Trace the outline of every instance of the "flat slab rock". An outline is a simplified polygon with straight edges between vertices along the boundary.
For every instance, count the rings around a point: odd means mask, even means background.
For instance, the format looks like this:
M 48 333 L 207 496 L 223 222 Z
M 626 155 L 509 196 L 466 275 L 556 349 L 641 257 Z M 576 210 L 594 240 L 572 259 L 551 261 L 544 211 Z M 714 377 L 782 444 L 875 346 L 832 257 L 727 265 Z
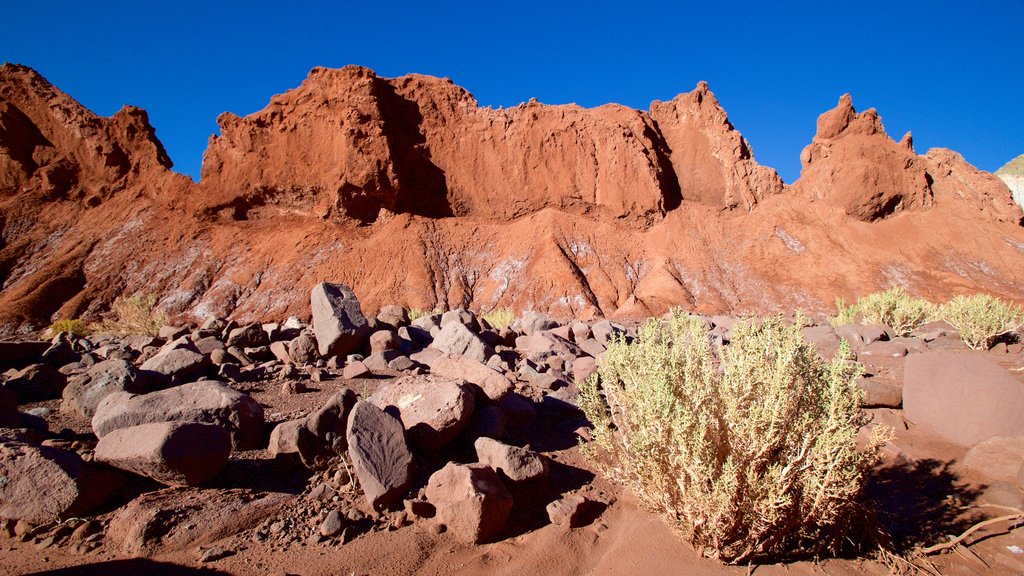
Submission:
M 122 508 L 112 517 L 106 536 L 124 554 L 132 556 L 151 556 L 162 553 L 176 551 L 207 544 L 252 528 L 264 519 L 278 512 L 293 502 L 295 496 L 279 493 L 259 493 L 242 489 L 169 488 L 143 494 Z
M 908 356 L 905 362 L 903 385 L 903 404 L 906 420 L 928 428 L 954 443 L 968 447 L 996 436 L 1024 436 L 1024 383 L 1005 369 L 991 362 L 980 353 L 931 352 Z
M 405 431 L 398 419 L 366 401 L 359 401 L 352 410 L 347 428 L 348 451 L 356 476 L 370 506 L 376 509 L 388 508 L 399 501 L 412 484 L 413 460 L 405 439 Z
M 103 437 L 96 445 L 95 460 L 123 470 L 145 476 L 170 486 L 195 486 L 213 479 L 227 464 L 231 451 L 230 433 L 224 428 L 214 424 L 191 422 L 157 422 L 116 430 Z

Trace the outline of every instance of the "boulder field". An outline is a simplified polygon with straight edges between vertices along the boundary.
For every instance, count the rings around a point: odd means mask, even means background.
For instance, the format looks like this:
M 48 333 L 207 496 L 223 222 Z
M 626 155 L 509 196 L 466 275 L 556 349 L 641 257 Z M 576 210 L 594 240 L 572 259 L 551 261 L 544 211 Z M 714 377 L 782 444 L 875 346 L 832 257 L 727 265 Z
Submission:
M 159 337 L 60 334 L 47 343 L 13 346 L 23 352 L 0 357 L 0 496 L 0 543 L 18 571 L 33 572 L 41 549 L 60 566 L 76 567 L 100 558 L 150 557 L 182 564 L 209 564 L 240 574 L 254 563 L 282 569 L 298 566 L 311 573 L 361 566 L 388 573 L 432 573 L 449 554 L 462 555 L 469 574 L 486 571 L 491 554 L 505 554 L 523 572 L 574 573 L 578 564 L 616 562 L 621 539 L 634 532 L 660 544 L 659 553 L 625 555 L 658 573 L 652 559 L 691 566 L 696 573 L 732 573 L 677 541 L 666 526 L 637 508 L 628 491 L 597 474 L 578 446 L 590 439 L 590 424 L 579 408 L 579 382 L 595 372 L 610 342 L 637 338 L 636 321 L 560 319 L 533 311 L 498 327 L 465 308 L 415 317 L 390 305 L 368 316 L 348 285 L 324 283 L 310 289 L 312 302 L 328 293 L 338 296 L 308 324 L 294 317 L 278 323 L 240 325 L 217 317 L 197 325 L 164 326 Z M 928 546 L 964 529 L 982 504 L 1024 510 L 1024 342 L 1008 337 L 986 351 L 969 350 L 950 325 L 934 321 L 901 338 L 888 326 L 815 323 L 802 316 L 804 337 L 827 360 L 846 339 L 865 369 L 859 381 L 870 422 L 859 431 L 865 440 L 879 424 L 895 430 L 881 461 L 870 473 L 863 499 L 898 546 Z M 1024 564 L 1013 548 L 1018 536 L 993 527 L 970 547 L 997 574 L 1019 573 Z M 154 357 L 184 349 L 198 356 L 191 382 L 182 383 L 152 369 Z M 716 351 L 729 346 L 736 317 L 703 316 Z M 971 567 L 961 555 L 932 558 L 944 573 L 958 573 Z M 876 573 L 881 563 L 837 560 L 843 573 Z M 320 355 L 317 345 L 346 332 L 344 355 Z M 811 575 L 817 565 L 794 563 L 785 569 Z M 482 344 L 452 348 L 452 333 Z M 30 367 L 38 374 L 51 370 L 64 379 L 26 378 Z M 284 351 L 302 346 L 309 360 L 296 361 Z M 344 374 L 359 365 L 357 378 Z
M 328 277 L 352 288 L 368 313 L 390 304 L 422 309 L 530 309 L 579 318 L 647 316 L 677 304 L 703 313 L 829 309 L 836 295 L 848 298 L 896 283 L 936 301 L 963 291 L 986 291 L 1017 301 L 1024 299 L 1024 227 L 1007 185 L 946 149 L 916 154 L 909 133 L 897 142 L 888 136 L 875 109 L 857 112 L 849 95 L 819 117 L 815 136 L 802 154 L 802 177 L 787 186 L 773 169 L 756 164 L 752 150 L 705 83 L 645 111 L 612 104 L 591 108 L 530 102 L 504 110 L 480 107 L 470 93 L 447 80 L 415 74 L 388 79 L 362 67 L 314 68 L 299 87 L 272 98 L 265 109 L 245 117 L 223 113 L 205 154 L 199 183 L 175 172 L 144 110 L 128 106 L 106 119 L 91 112 L 28 67 L 5 63 L 0 77 L 0 334 L 41 328 L 58 318 L 98 318 L 118 295 L 155 294 L 158 307 L 184 323 L 220 316 L 246 324 L 311 313 L 310 288 Z M 306 359 L 313 348 L 340 353 L 351 335 L 341 317 L 336 334 L 277 351 Z M 175 382 L 192 379 L 192 351 L 170 351 L 156 362 L 172 368 Z M 324 293 L 311 307 L 330 311 L 337 295 Z

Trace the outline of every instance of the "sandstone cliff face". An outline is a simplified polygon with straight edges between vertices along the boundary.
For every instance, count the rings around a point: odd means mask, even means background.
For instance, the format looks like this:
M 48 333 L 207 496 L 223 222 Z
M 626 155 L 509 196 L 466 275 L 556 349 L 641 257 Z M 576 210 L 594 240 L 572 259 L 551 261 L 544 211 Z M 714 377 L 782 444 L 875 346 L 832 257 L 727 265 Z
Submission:
M 386 81 L 365 68 L 350 66 L 339 70 L 315 69 L 299 88 L 274 98 L 266 109 L 243 119 L 226 113 L 218 119 L 223 134 L 212 138 L 203 164 L 202 185 L 215 211 L 230 208 L 235 217 L 244 218 L 260 207 L 270 206 L 325 218 L 340 217 L 371 223 L 382 210 L 436 217 L 459 215 L 507 220 L 549 207 L 605 210 L 614 217 L 659 215 L 679 204 L 676 184 L 650 118 L 638 111 L 610 105 L 588 111 L 575 106 L 544 106 L 533 103 L 506 110 L 481 109 L 469 93 L 445 80 L 413 75 Z
M 701 82 L 692 92 L 681 94 L 669 102 L 652 102 L 650 114 L 664 138 L 679 185 L 683 201 L 694 201 L 717 207 L 752 209 L 764 196 L 782 193 L 784 188 L 782 180 L 775 170 L 758 165 L 754 160 L 749 144 L 733 126 L 705 82 Z
M 906 210 L 922 210 L 932 206 L 933 198 L 925 163 L 914 153 L 909 132 L 898 144 L 887 136 L 876 111 L 872 108 L 856 114 L 849 93 L 841 97 L 837 107 L 822 114 L 817 120 L 817 132 L 812 141 L 801 153 L 802 172 L 794 187 L 799 193 L 840 207 L 849 215 L 862 221 L 873 221 Z
M 300 87 L 272 99 L 264 111 L 242 118 L 225 114 L 204 158 L 202 181 L 197 184 L 168 170 L 170 164 L 142 110 L 127 108 L 107 119 L 96 116 L 25 67 L 4 66 L 0 79 L 0 333 L 37 328 L 61 317 L 96 318 L 118 294 L 157 294 L 162 310 L 196 321 L 216 314 L 245 321 L 309 315 L 309 287 L 322 280 L 352 285 L 368 313 L 389 302 L 422 308 L 467 306 L 481 311 L 504 306 L 580 316 L 658 314 L 675 304 L 703 312 L 827 310 L 837 295 L 848 298 L 895 284 L 936 299 L 974 289 L 1024 301 L 1024 232 L 1007 190 L 951 152 L 938 150 L 921 157 L 886 136 L 874 111 L 857 114 L 848 99 L 819 119 L 818 135 L 806 151 L 803 176 L 793 188 L 785 188 L 773 170 L 759 166 L 706 85 L 651 107 L 651 113 L 611 105 L 590 109 L 529 103 L 505 110 L 481 109 L 469 93 L 446 80 L 417 75 L 385 80 L 365 68 L 315 69 Z

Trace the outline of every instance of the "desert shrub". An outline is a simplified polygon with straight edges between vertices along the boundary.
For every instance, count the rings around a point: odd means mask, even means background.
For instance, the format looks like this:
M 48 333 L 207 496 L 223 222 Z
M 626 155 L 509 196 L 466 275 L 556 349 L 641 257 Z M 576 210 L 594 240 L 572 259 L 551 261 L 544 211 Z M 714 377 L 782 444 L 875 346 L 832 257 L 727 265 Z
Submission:
M 845 300 L 838 297 L 835 301 L 837 312 L 835 316 L 830 319 L 830 324 L 836 328 L 840 326 L 853 323 L 857 321 L 859 313 L 856 303 L 849 305 L 846 304 Z
M 861 368 L 851 361 L 846 343 L 830 364 L 821 360 L 813 346 L 802 339 L 799 327 L 775 318 L 741 321 L 733 328 L 731 344 L 721 349 L 720 363 L 713 354 L 709 334 L 702 320 L 676 310 L 668 321 L 651 319 L 641 329 L 634 344 L 617 338 L 609 345 L 597 374 L 581 386 L 580 405 L 594 426 L 592 440 L 581 448 L 603 473 L 629 487 L 646 507 L 661 514 L 681 536 L 713 557 L 732 563 L 837 549 L 854 523 L 866 470 L 877 462 L 887 432 L 879 427 L 864 449 L 857 451 L 857 434 L 868 418 L 860 408 L 862 392 L 855 383 Z
M 83 337 L 89 335 L 89 330 L 83 320 L 79 319 L 64 319 L 53 322 L 49 327 L 49 334 L 52 336 L 62 333 L 68 333 L 76 336 Z
M 429 311 L 427 310 L 417 308 L 413 308 L 408 311 L 408 315 L 410 322 L 424 316 L 430 316 L 439 312 L 436 310 Z
M 97 331 L 113 334 L 143 334 L 155 336 L 159 334 L 159 330 L 167 321 L 166 314 L 155 309 L 157 299 L 155 294 L 149 294 L 144 296 L 138 295 L 129 297 L 119 296 L 111 305 L 110 316 L 98 325 Z
M 836 299 L 837 315 L 830 320 L 834 327 L 859 321 L 868 324 L 880 324 L 890 327 L 899 336 L 910 336 L 915 330 L 935 316 L 935 306 L 927 300 L 910 296 L 900 287 L 894 287 L 884 291 L 871 294 L 860 298 L 848 307 L 843 299 Z
M 491 328 L 498 329 L 507 328 L 515 321 L 516 317 L 513 311 L 508 308 L 496 308 L 482 315 L 481 317 Z
M 967 346 L 973 349 L 989 349 L 999 337 L 1013 332 L 1024 324 L 1024 310 L 990 295 L 978 294 L 970 296 L 957 296 L 939 308 L 939 317 L 959 330 L 961 338 Z

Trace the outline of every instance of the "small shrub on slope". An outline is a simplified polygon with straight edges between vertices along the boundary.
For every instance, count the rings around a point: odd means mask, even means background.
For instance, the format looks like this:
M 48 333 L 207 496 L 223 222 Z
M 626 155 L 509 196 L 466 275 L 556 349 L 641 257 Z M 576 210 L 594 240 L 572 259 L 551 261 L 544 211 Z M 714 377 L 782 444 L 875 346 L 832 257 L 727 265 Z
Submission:
M 500 329 L 510 326 L 516 319 L 514 312 L 508 308 L 497 308 L 480 316 L 491 328 Z
M 894 287 L 885 291 L 875 293 L 859 298 L 855 304 L 847 306 L 842 299 L 836 299 L 837 315 L 830 321 L 834 327 L 859 321 L 868 324 L 880 324 L 890 327 L 898 336 L 910 336 L 915 330 L 935 316 L 935 306 L 926 300 L 909 296 L 901 287 Z
M 111 316 L 98 325 L 97 331 L 112 334 L 143 334 L 155 336 L 159 334 L 159 330 L 167 321 L 166 313 L 155 310 L 157 298 L 153 293 L 144 296 L 118 297 L 111 306 Z
M 581 386 L 581 406 L 594 426 L 593 440 L 582 448 L 605 474 L 631 488 L 646 507 L 660 513 L 681 536 L 725 562 L 734 563 L 832 550 L 839 547 L 846 532 L 853 529 L 865 471 L 876 462 L 887 432 L 879 427 L 865 449 L 857 451 L 857 432 L 868 419 L 859 406 L 863 394 L 855 383 L 860 369 L 852 362 L 845 342 L 833 363 L 823 363 L 813 346 L 802 340 L 799 325 L 788 325 L 779 318 L 740 322 L 734 327 L 731 344 L 722 349 L 718 367 L 704 322 L 676 310 L 669 321 L 651 320 L 641 328 L 637 341 L 629 346 L 621 339 L 611 342 L 599 368 L 599 379 L 593 377 Z
M 970 296 L 957 296 L 942 306 L 939 311 L 939 317 L 959 330 L 961 338 L 967 346 L 973 349 L 989 349 L 1000 336 L 1013 332 L 1024 324 L 1024 310 L 990 295 L 978 294 Z
M 62 333 L 68 333 L 76 336 L 83 337 L 88 335 L 89 331 L 84 321 L 80 319 L 63 319 L 52 323 L 49 327 L 49 334 L 52 336 Z

